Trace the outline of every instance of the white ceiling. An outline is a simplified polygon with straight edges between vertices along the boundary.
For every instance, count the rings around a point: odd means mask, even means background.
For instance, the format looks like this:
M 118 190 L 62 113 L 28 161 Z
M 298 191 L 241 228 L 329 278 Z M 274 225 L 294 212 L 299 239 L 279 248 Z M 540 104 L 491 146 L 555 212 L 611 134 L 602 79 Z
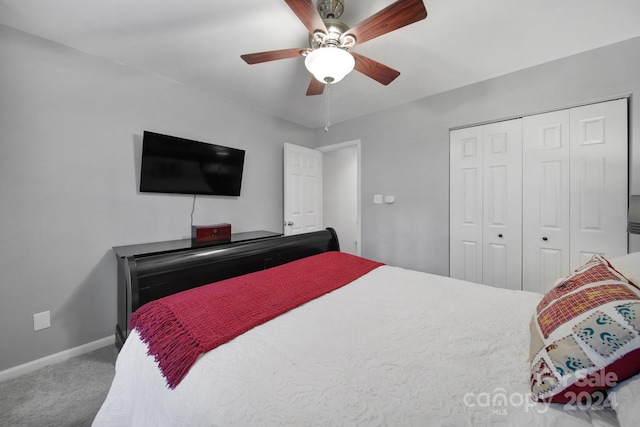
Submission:
M 325 122 L 325 96 L 305 97 L 310 78 L 301 57 L 253 65 L 245 64 L 240 54 L 308 46 L 307 30 L 283 0 L 0 0 L 0 23 L 96 55 L 206 91 L 219 98 L 245 105 L 311 128 L 323 127 Z M 331 121 L 335 123 L 507 73 L 634 37 L 640 36 L 640 0 L 424 0 L 429 15 L 426 19 L 357 46 L 353 50 L 400 71 L 401 75 L 386 87 L 356 71 L 331 88 Z M 340 19 L 351 27 L 395 1 L 391 0 L 345 0 L 345 12 Z

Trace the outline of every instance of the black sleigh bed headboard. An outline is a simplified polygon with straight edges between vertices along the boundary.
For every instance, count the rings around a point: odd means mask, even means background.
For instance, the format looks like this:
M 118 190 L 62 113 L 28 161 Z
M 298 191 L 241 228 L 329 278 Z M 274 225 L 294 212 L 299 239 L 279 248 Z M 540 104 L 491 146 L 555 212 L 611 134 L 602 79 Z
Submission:
M 116 343 L 120 349 L 129 332 L 128 319 L 137 308 L 151 301 L 189 289 L 237 276 L 262 270 L 310 256 L 329 251 L 339 251 L 339 244 L 336 232 L 331 227 L 321 231 L 289 236 L 282 236 L 259 240 L 225 244 L 162 254 L 125 257 L 123 265 L 126 307 L 120 307 L 122 300 L 118 300 L 118 324 L 116 328 Z

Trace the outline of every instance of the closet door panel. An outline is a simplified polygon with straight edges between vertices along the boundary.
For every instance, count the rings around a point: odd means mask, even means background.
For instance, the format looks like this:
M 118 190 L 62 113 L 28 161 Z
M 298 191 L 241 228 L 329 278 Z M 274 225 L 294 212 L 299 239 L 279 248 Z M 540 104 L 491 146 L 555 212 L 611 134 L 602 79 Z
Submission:
M 623 99 L 584 106 L 571 109 L 571 196 L 570 200 L 571 212 L 571 269 L 575 269 L 596 253 L 609 257 L 619 256 L 627 253 L 627 237 L 626 226 L 628 191 L 628 149 L 627 100 Z
M 517 119 L 490 124 L 483 126 L 483 278 L 482 283 L 497 287 L 520 290 L 522 286 L 522 140 L 522 119 Z
M 483 271 L 485 276 L 488 278 L 484 283 L 492 286 L 502 288 L 509 288 L 519 290 L 521 289 L 515 284 L 520 282 L 515 280 L 509 276 L 509 269 L 507 264 L 509 260 L 508 252 L 509 248 L 506 244 L 499 244 L 491 243 L 485 246 Z
M 570 247 L 569 210 L 569 154 L 570 146 L 569 129 L 570 110 L 564 110 L 525 117 L 523 121 L 523 290 L 544 293 L 550 290 L 556 280 L 569 272 Z
M 536 273 L 539 278 L 534 284 L 528 283 L 527 288 L 523 287 L 524 290 L 541 293 L 545 293 L 549 291 L 558 279 L 567 275 L 567 260 L 569 254 L 567 250 L 562 250 L 546 248 L 540 248 L 539 259 L 539 269 Z
M 482 136 L 482 127 L 466 128 L 450 132 L 450 226 L 450 277 L 482 283 Z
M 478 242 L 465 240 L 460 242 L 462 250 L 461 269 L 459 269 L 457 274 L 450 276 L 457 278 L 478 283 L 480 283 L 480 279 L 482 276 L 481 270 L 479 270 L 482 266 L 478 259 L 482 257 L 482 252 L 481 254 L 482 246 Z
M 627 100 L 623 99 L 531 116 L 525 118 L 459 130 L 451 132 L 451 276 L 495 286 L 546 293 L 556 281 L 586 262 L 596 253 L 611 257 L 627 253 L 626 221 L 628 194 L 628 145 Z

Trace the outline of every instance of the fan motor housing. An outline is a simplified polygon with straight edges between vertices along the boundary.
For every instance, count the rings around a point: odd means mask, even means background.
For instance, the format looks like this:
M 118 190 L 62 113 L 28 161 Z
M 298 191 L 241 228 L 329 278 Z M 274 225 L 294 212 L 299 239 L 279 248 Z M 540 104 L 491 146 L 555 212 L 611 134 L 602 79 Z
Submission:
M 328 32 L 326 36 L 315 34 L 309 34 L 309 43 L 311 48 L 315 49 L 332 45 L 337 47 L 341 46 L 340 36 L 346 32 L 351 27 L 349 27 L 341 21 L 334 19 L 323 19 L 327 28 Z

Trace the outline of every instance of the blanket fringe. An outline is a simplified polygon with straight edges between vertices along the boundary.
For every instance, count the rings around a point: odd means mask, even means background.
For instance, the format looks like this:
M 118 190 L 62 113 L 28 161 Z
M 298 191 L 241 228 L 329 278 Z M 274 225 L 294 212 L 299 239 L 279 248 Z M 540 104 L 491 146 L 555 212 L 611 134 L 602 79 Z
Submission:
M 200 344 L 181 323 L 177 321 L 177 317 L 170 308 L 166 307 L 158 301 L 148 303 L 157 306 L 152 310 L 141 310 L 134 313 L 131 318 L 131 326 L 139 331 L 142 341 L 148 345 L 148 355 L 153 356 L 156 362 L 166 378 L 168 387 L 173 390 L 186 375 L 193 364 L 203 352 Z

